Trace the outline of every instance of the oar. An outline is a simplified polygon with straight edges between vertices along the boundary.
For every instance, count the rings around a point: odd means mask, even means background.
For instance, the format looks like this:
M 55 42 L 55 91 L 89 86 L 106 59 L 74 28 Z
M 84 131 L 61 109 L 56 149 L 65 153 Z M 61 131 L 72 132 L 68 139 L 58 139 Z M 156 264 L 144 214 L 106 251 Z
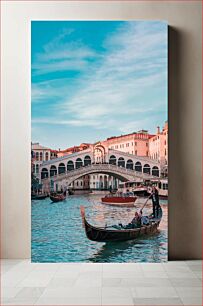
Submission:
M 141 212 L 143 210 L 151 196 L 151 194 L 147 199 L 146 201 L 141 209 Z

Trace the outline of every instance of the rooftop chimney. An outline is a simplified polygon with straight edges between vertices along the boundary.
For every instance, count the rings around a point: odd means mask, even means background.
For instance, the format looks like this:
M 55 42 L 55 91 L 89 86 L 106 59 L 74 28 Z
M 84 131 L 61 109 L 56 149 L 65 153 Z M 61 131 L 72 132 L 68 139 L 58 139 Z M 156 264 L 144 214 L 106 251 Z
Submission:
M 160 134 L 160 128 L 161 127 L 157 126 L 157 134 Z

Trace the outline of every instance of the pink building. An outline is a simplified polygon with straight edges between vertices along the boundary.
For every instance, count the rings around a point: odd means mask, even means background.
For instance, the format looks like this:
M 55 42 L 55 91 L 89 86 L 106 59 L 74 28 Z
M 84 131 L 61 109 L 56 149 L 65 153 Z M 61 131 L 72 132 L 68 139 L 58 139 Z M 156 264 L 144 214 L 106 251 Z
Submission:
M 166 121 L 165 124 L 162 130 L 163 131 L 160 131 L 160 127 L 157 127 L 157 131 L 156 135 L 155 135 L 149 139 L 149 156 L 153 159 L 155 159 L 159 161 L 162 165 L 163 166 L 168 164 L 168 124 Z
M 32 157 L 32 172 L 36 175 L 40 174 L 39 173 L 39 168 L 41 164 L 45 161 L 49 161 L 49 160 L 57 158 L 57 151 L 43 146 L 38 143 L 31 143 Z
M 107 149 L 112 149 L 139 156 L 149 156 L 149 139 L 155 135 L 151 135 L 145 130 L 141 130 L 136 133 L 132 133 L 130 134 L 113 137 L 108 138 L 100 143 Z

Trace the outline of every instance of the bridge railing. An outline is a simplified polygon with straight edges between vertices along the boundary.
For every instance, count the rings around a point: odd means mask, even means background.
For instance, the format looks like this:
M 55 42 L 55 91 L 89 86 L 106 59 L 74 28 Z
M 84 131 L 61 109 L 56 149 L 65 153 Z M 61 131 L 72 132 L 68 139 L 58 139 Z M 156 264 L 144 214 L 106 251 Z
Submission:
M 144 162 L 149 163 L 150 163 L 155 166 L 160 166 L 160 162 L 159 161 L 148 156 L 139 156 L 125 152 L 113 149 L 109 149 L 109 155 L 113 154 L 118 155 L 122 155 L 128 157 L 128 158 Z

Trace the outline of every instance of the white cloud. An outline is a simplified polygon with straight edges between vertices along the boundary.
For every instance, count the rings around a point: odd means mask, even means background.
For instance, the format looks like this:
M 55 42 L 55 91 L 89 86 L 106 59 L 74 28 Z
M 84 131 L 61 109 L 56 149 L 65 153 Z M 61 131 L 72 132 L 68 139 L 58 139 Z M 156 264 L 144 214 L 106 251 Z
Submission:
M 73 70 L 76 71 L 80 71 L 85 69 L 88 63 L 88 60 L 97 56 L 95 52 L 88 47 L 83 44 L 79 41 L 69 42 L 70 43 L 64 42 L 66 36 L 71 35 L 74 30 L 72 29 L 65 30 L 60 31 L 62 33 L 48 43 L 43 47 L 43 52 L 37 53 L 32 64 L 33 75 L 41 75 L 53 72 Z
M 42 97 L 54 95 L 54 91 L 58 91 L 64 96 L 61 104 L 57 105 L 57 114 L 60 118 L 56 121 L 50 120 L 46 123 L 61 124 L 76 126 L 90 126 L 98 129 L 105 128 L 117 129 L 122 132 L 129 132 L 132 130 L 144 128 L 143 124 L 149 125 L 149 121 L 153 119 L 152 114 L 159 111 L 163 112 L 166 111 L 166 94 L 156 100 L 153 96 L 155 90 L 159 91 L 167 86 L 167 41 L 165 32 L 157 25 L 129 22 L 122 27 L 113 35 L 104 42 L 104 47 L 107 50 L 100 56 L 86 46 L 76 43 L 66 44 L 62 44 L 60 38 L 45 48 L 45 53 L 38 56 L 37 61 L 33 66 L 36 70 L 36 74 L 60 70 L 77 69 L 83 71 L 83 77 L 77 81 L 75 85 L 77 89 L 66 99 L 68 80 L 67 86 L 57 87 L 53 86 L 51 91 L 44 89 L 40 93 L 40 89 L 34 88 L 34 96 Z M 87 59 L 90 57 L 100 58 L 89 66 Z M 66 115 L 69 120 L 63 120 Z M 45 123 L 46 119 L 43 119 L 43 123 Z

